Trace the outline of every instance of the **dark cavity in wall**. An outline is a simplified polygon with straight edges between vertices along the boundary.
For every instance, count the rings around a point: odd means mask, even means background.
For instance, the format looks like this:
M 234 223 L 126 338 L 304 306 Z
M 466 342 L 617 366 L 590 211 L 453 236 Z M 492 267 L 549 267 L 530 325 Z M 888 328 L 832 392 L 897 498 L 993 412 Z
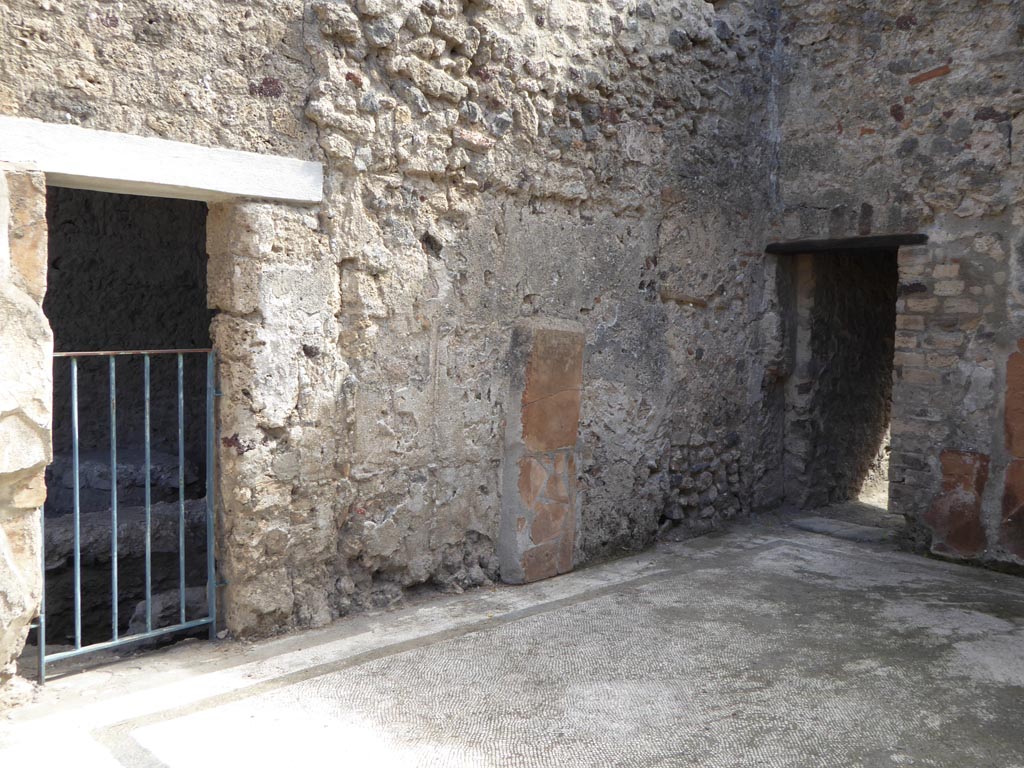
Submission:
M 49 268 L 44 310 L 54 331 L 56 352 L 209 348 L 210 344 L 206 281 L 206 204 L 198 202 L 112 194 L 51 187 L 48 191 Z M 110 638 L 110 412 L 108 358 L 80 358 L 78 365 L 79 436 L 83 558 L 83 630 L 86 642 Z M 117 357 L 117 415 L 120 616 L 123 632 L 144 592 L 144 385 L 142 357 Z M 151 356 L 151 495 L 153 503 L 153 593 L 177 589 L 178 577 L 178 432 L 176 355 Z M 70 365 L 67 359 L 54 360 L 54 461 L 47 473 L 46 531 L 48 643 L 60 644 L 71 629 L 71 512 L 73 505 Z M 205 356 L 184 355 L 184 419 L 187 581 L 198 585 L 204 577 L 203 500 L 205 493 Z
M 819 507 L 859 498 L 883 506 L 887 503 L 889 438 L 898 275 L 895 249 L 832 250 L 783 257 L 784 286 L 791 374 L 785 382 L 784 486 L 787 503 L 802 508 Z

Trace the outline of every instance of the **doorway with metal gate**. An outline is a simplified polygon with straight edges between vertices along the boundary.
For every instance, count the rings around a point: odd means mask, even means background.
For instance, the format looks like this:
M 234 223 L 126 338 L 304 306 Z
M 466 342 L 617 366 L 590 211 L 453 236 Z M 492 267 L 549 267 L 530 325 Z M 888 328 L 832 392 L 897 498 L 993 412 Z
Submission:
M 78 656 L 156 642 L 189 633 L 215 633 L 216 623 L 213 498 L 215 371 L 206 298 L 205 203 L 49 187 L 47 194 L 49 241 L 48 285 L 43 307 L 54 333 L 53 461 L 47 471 L 47 498 L 43 516 L 44 602 L 35 637 L 39 679 L 44 679 L 50 664 Z

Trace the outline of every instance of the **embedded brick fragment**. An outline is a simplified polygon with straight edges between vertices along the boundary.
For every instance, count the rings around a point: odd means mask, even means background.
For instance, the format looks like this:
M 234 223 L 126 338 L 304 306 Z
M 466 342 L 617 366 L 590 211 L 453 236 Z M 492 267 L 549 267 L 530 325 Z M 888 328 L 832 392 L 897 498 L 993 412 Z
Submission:
M 564 527 L 570 511 L 568 503 L 552 502 L 541 502 L 537 507 L 533 523 L 531 527 L 531 539 L 535 544 L 557 538 L 563 533 Z
M 528 583 L 551 577 L 558 574 L 558 541 L 551 541 L 531 548 L 524 553 L 522 557 L 523 583 Z

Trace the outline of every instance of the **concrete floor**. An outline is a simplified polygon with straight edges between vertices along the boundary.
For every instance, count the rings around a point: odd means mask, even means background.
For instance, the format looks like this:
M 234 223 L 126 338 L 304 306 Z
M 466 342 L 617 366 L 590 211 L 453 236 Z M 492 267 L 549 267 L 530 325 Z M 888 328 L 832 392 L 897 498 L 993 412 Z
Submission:
M 849 541 L 785 526 L 764 524 L 690 542 L 665 544 L 643 554 L 525 587 L 479 590 L 257 644 L 191 642 L 50 682 L 36 702 L 0 724 L 0 765 L 152 766 L 328 764 L 342 766 L 872 766 L 1024 767 L 1024 580 L 894 552 L 888 544 Z

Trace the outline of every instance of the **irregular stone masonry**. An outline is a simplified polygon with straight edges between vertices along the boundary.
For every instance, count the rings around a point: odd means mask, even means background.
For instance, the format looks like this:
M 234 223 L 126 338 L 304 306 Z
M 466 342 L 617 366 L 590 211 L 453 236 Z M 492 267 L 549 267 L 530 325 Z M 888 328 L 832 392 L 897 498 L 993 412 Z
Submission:
M 943 451 L 990 457 L 978 515 L 987 543 L 976 559 L 1020 563 L 1018 505 L 1004 490 L 1017 484 L 1003 429 L 1007 363 L 1024 333 L 1024 290 L 1018 259 L 1021 226 L 1022 112 L 1019 2 L 867 3 L 666 0 L 544 3 L 369 0 L 132 0 L 117 4 L 9 0 L 0 12 L 0 113 L 325 162 L 325 202 L 317 209 L 238 201 L 211 205 L 207 230 L 212 337 L 220 355 L 220 558 L 228 629 L 243 635 L 319 624 L 366 605 L 389 605 L 418 584 L 457 590 L 499 578 L 498 547 L 510 473 L 504 438 L 522 403 L 512 381 L 526 369 L 509 352 L 518 322 L 576 323 L 584 342 L 575 462 L 576 564 L 645 546 L 666 520 L 696 533 L 783 501 L 786 394 L 791 341 L 781 293 L 788 278 L 763 248 L 771 241 L 924 233 L 929 245 L 900 249 L 892 436 L 892 504 L 908 518 L 914 545 L 929 548 L 945 536 L 922 519 L 943 491 Z M 48 462 L 48 329 L 38 310 L 46 270 L 37 250 L 14 248 L 17 282 L 2 287 L 21 321 L 4 323 L 0 338 L 34 372 L 32 389 L 15 387 L 15 406 L 0 406 L 0 429 L 18 429 L 37 447 L 24 474 L 0 471 L 0 515 L 30 519 L 44 492 L 34 469 Z M 3 575 L 0 585 L 20 609 L 0 644 L 0 665 L 17 650 L 34 603 L 33 586 Z M 42 178 L 30 175 L 29 188 L 10 200 L 41 205 Z M 31 228 L 29 240 L 45 243 L 45 231 Z
M 0 370 L 4 371 L 0 387 L 0 629 L 0 707 L 16 701 L 28 692 L 9 683 L 15 672 L 14 661 L 22 649 L 30 622 L 36 617 L 41 591 L 39 510 L 45 498 L 44 470 L 52 457 L 50 444 L 52 335 L 41 306 L 46 284 L 45 182 L 42 174 L 25 168 L 0 163 Z

